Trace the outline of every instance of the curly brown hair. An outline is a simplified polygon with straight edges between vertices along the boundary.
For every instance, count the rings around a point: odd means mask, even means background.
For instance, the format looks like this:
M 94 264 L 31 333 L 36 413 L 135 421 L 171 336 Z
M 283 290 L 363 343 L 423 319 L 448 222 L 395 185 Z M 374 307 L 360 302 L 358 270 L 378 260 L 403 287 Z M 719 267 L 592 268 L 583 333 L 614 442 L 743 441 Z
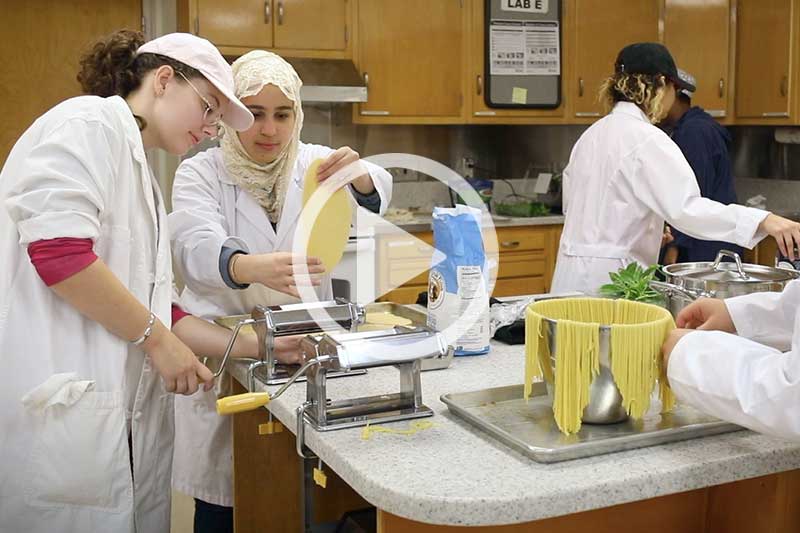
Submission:
M 670 110 L 663 107 L 663 100 L 669 83 L 664 76 L 660 74 L 652 75 L 646 74 L 617 72 L 602 83 L 598 96 L 599 100 L 603 103 L 608 113 L 616 103 L 621 101 L 635 103 L 643 111 L 653 125 L 662 120 Z
M 145 41 L 143 34 L 138 31 L 123 29 L 99 39 L 90 45 L 80 58 L 80 70 L 76 77 L 84 93 L 105 97 L 116 95 L 125 98 L 139 87 L 146 73 L 161 66 L 166 65 L 190 79 L 203 76 L 199 71 L 181 62 L 158 54 L 146 53 L 137 55 L 136 51 Z

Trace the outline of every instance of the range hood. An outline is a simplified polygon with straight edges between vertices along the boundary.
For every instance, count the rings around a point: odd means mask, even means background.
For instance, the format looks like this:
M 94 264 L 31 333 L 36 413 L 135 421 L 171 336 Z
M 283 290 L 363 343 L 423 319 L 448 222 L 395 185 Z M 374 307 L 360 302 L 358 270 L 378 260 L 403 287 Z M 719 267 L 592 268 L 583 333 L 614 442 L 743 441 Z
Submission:
M 347 59 L 325 59 L 284 57 L 295 69 L 303 82 L 300 95 L 302 103 L 319 102 L 367 102 L 367 89 L 353 62 Z

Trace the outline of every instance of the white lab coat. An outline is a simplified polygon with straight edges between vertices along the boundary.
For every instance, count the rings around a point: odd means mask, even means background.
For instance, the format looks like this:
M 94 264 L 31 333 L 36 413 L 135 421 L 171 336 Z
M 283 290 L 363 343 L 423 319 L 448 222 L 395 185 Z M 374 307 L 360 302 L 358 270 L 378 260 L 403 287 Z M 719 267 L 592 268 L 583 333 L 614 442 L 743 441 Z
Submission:
M 697 238 L 731 242 L 750 248 L 766 236 L 757 228 L 768 212 L 737 205 L 724 205 L 702 197 L 692 170 L 677 145 L 662 131 L 651 124 L 635 104 L 620 101 L 610 114 L 596 122 L 576 142 L 563 175 L 563 206 L 566 217 L 551 292 L 580 291 L 594 295 L 602 284 L 610 283 L 609 273 L 635 261 L 646 267 L 657 262 L 665 220 L 681 232 Z
M 5 377 L 0 393 L 0 529 L 1 533 L 71 531 L 168 532 L 170 513 L 170 475 L 173 439 L 173 402 L 145 353 L 83 316 L 45 285 L 28 259 L 27 244 L 38 240 L 62 237 L 92 238 L 95 252 L 134 295 L 169 325 L 172 275 L 165 213 L 158 187 L 147 166 L 139 130 L 125 101 L 118 97 L 103 98 L 86 96 L 64 101 L 35 121 L 14 146 L 0 175 L 0 331 L 0 365 Z M 133 479 L 128 446 L 129 431 L 133 442 Z
M 249 313 L 256 304 L 276 305 L 297 300 L 255 283 L 245 290 L 233 290 L 225 284 L 219 272 L 219 257 L 222 246 L 237 247 L 252 254 L 279 251 L 291 251 L 294 231 L 301 211 L 303 179 L 308 168 L 315 159 L 328 157 L 334 150 L 323 146 L 300 143 L 298 155 L 287 191 L 283 211 L 275 232 L 264 210 L 250 194 L 236 185 L 225 168 L 221 148 L 213 148 L 184 161 L 178 169 L 173 186 L 173 211 L 169 217 L 176 268 L 187 284 L 179 301 L 182 308 L 192 314 L 209 320 L 224 315 Z M 174 488 L 201 500 L 218 505 L 233 506 L 232 473 L 232 425 L 230 417 L 217 416 L 215 405 L 217 397 L 229 394 L 227 374 L 222 374 L 213 391 L 201 391 L 190 397 L 176 398 L 176 434 L 173 477 Z M 365 162 L 381 199 L 381 214 L 388 206 L 391 195 L 391 174 L 376 165 Z M 317 290 L 319 300 L 330 299 L 332 295 L 330 276 L 326 274 Z
M 668 375 L 670 385 L 680 401 L 715 416 L 760 432 L 800 441 L 800 315 L 797 310 L 800 303 L 800 281 L 791 281 L 782 293 L 756 293 L 724 300 L 734 322 L 738 336 L 721 332 L 697 331 L 684 336 L 675 346 L 669 360 Z

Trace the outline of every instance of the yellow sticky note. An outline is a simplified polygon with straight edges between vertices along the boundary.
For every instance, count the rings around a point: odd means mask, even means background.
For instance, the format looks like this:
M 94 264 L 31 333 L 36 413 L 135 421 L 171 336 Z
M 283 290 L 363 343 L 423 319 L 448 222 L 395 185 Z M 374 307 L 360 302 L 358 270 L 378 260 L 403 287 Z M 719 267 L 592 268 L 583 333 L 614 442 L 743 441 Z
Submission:
M 512 92 L 512 103 L 517 104 L 527 104 L 527 89 L 519 87 L 513 87 Z
M 327 477 L 325 473 L 319 468 L 314 467 L 313 472 L 313 479 L 316 484 L 322 488 L 326 488 L 327 481 Z

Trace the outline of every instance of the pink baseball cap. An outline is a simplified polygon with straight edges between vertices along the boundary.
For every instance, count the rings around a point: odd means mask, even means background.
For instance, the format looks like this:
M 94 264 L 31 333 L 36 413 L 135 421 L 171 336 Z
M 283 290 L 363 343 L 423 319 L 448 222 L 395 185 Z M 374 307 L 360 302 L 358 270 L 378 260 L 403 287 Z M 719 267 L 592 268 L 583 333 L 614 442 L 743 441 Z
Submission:
M 224 107 L 221 121 L 238 131 L 244 131 L 251 127 L 254 121 L 253 115 L 235 95 L 233 75 L 230 66 L 212 43 L 205 39 L 188 33 L 170 33 L 147 42 L 137 49 L 137 54 L 150 53 L 162 55 L 178 61 L 197 70 L 224 95 L 229 102 L 220 104 Z

